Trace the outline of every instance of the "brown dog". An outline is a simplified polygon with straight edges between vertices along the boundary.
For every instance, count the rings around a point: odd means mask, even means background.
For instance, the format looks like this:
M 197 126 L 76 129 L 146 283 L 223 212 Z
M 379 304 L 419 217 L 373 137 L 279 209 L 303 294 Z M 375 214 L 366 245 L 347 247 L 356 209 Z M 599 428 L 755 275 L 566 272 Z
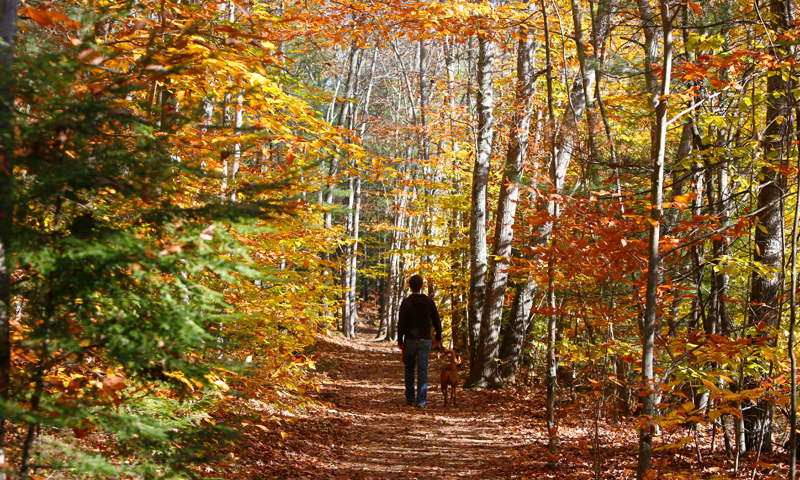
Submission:
M 456 406 L 456 393 L 458 382 L 458 372 L 457 368 L 461 361 L 459 357 L 455 354 L 454 350 L 448 349 L 442 347 L 443 353 L 447 362 L 443 367 L 441 371 L 441 389 L 444 399 L 444 406 L 447 406 L 448 402 L 448 385 L 450 388 L 452 401 L 452 405 Z

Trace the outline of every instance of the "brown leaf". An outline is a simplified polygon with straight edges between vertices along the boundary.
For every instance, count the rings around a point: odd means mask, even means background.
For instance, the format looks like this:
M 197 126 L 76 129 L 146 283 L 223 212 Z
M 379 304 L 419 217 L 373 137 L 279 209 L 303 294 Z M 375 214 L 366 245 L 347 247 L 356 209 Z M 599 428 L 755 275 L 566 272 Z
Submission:
M 134 24 L 131 31 L 134 32 L 145 27 L 148 23 L 146 19 L 138 19 Z
M 82 428 L 74 427 L 72 428 L 75 438 L 80 439 L 85 437 L 93 430 L 93 426 L 90 425 L 88 428 Z
M 103 382 L 103 389 L 111 392 L 115 392 L 126 388 L 125 382 L 123 378 L 118 376 L 108 376 Z
M 199 236 L 200 239 L 208 241 L 212 240 L 213 238 L 212 234 L 216 226 L 213 224 L 211 224 L 203 230 L 202 231 Z
M 235 2 L 237 8 L 248 21 L 253 22 L 253 20 L 252 16 L 248 10 L 242 5 L 238 2 Z
M 158 253 L 159 256 L 163 256 L 168 254 L 177 253 L 181 253 L 182 251 L 182 246 L 180 245 L 174 244 L 167 247 Z

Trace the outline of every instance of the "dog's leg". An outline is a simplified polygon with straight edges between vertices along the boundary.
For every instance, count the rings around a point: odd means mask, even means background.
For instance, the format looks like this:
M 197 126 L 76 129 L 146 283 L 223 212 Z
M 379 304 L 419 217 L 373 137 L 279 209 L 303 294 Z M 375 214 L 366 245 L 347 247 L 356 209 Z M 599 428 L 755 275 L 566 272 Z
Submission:
M 452 386 L 452 405 L 455 406 L 456 406 L 456 397 L 457 383 L 454 383 Z

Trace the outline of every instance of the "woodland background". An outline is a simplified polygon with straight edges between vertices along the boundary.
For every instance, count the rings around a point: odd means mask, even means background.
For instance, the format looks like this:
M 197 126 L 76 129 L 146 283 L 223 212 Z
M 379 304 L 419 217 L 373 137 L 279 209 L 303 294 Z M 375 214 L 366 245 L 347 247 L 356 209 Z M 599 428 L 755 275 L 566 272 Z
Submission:
M 796 268 L 799 116 L 796 59 L 798 28 L 795 1 L 551 0 L 494 3 L 382 1 L 1 1 L 0 6 L 0 402 L 0 464 L 6 477 L 191 478 L 222 444 L 236 442 L 238 426 L 215 421 L 209 413 L 227 409 L 257 412 L 301 411 L 312 401 L 315 337 L 330 329 L 352 338 L 356 322 L 373 322 L 386 342 L 395 339 L 398 308 L 408 275 L 421 273 L 444 318 L 446 340 L 469 361 L 467 385 L 482 388 L 544 383 L 551 455 L 558 453 L 557 401 L 569 395 L 594 409 L 596 419 L 633 419 L 640 438 L 638 478 L 655 478 L 650 465 L 654 438 L 684 432 L 658 448 L 667 452 L 690 443 L 698 430 L 720 432 L 728 456 L 753 458 L 787 446 L 794 479 Z

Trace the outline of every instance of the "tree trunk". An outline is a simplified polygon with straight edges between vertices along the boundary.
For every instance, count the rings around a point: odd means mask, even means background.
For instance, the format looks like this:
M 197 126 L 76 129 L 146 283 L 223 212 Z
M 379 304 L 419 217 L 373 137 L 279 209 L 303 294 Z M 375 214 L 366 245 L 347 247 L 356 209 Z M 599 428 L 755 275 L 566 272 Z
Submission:
M 14 77 L 13 73 L 15 36 L 18 13 L 18 0 L 0 0 L 0 76 L 0 401 L 5 402 L 9 401 L 11 359 L 10 352 L 10 322 L 12 311 L 10 292 L 10 276 L 13 270 L 13 262 L 11 256 L 11 246 L 13 223 L 14 200 L 13 157 L 15 138 L 13 126 L 13 89 Z M 6 417 L 0 413 L 0 464 L 7 464 L 6 449 Z M 6 474 L 0 473 L 0 480 L 6 480 Z
M 341 315 L 342 320 L 341 325 L 341 331 L 347 339 L 349 336 L 349 323 L 352 317 L 350 296 L 352 292 L 350 283 L 351 279 L 350 269 L 351 267 L 351 255 L 354 255 L 353 245 L 350 241 L 341 246 L 344 263 L 341 273 L 342 296 Z M 348 191 L 348 196 L 347 213 L 345 221 L 345 235 L 352 235 L 353 226 L 354 188 L 354 179 L 352 176 L 347 179 Z
M 361 203 L 361 178 L 357 176 L 354 180 L 355 184 L 354 191 L 353 221 L 352 232 L 352 242 L 351 256 L 349 260 L 349 271 L 350 277 L 349 281 L 350 289 L 349 299 L 350 303 L 350 317 L 347 321 L 348 329 L 345 333 L 348 338 L 355 338 L 355 320 L 357 316 L 357 256 L 359 241 L 359 234 Z
M 514 126 L 511 130 L 505 166 L 501 183 L 497 209 L 492 256 L 489 264 L 486 296 L 482 313 L 479 338 L 472 378 L 469 383 L 482 387 L 498 387 L 503 385 L 498 373 L 496 360 L 499 348 L 499 333 L 512 247 L 513 229 L 519 195 L 519 184 L 526 161 L 531 117 L 535 68 L 534 57 L 536 46 L 532 32 L 523 25 L 518 47 L 516 97 L 516 111 L 514 117 Z
M 384 268 L 385 273 L 385 277 L 379 279 L 379 319 L 378 331 L 375 338 L 378 339 L 385 340 L 388 336 L 388 296 L 389 289 L 388 287 L 390 270 L 388 261 Z
M 241 145 L 238 141 L 235 145 L 229 170 L 226 174 L 232 186 L 239 169 L 241 158 Z M 243 124 L 243 97 L 241 94 L 237 96 L 234 115 L 233 135 L 240 135 Z M 237 198 L 237 192 L 235 187 L 231 189 L 229 197 L 231 201 L 235 202 Z M 226 171 L 227 169 L 227 159 L 226 161 Z
M 767 76 L 767 105 L 762 147 L 764 158 L 771 164 L 762 168 L 760 175 L 761 180 L 757 198 L 757 227 L 755 232 L 753 260 L 779 273 L 764 273 L 754 271 L 751 281 L 749 325 L 757 325 L 763 322 L 769 327 L 777 328 L 779 324 L 780 302 L 780 292 L 783 281 L 782 265 L 784 225 L 783 210 L 783 197 L 786 187 L 786 178 L 771 165 L 787 165 L 790 148 L 792 123 L 786 120 L 791 118 L 792 96 L 790 92 L 791 81 L 782 77 L 781 66 L 772 69 Z M 755 407 L 744 412 L 747 451 L 772 452 L 772 403 L 759 398 Z M 790 0 L 779 0 L 770 4 L 771 31 L 777 34 L 790 28 Z M 771 54 L 779 59 L 785 57 L 789 51 L 782 41 L 772 48 Z M 744 388 L 754 388 L 756 383 L 751 383 Z M 788 68 L 784 62 L 779 62 L 784 68 Z
M 799 221 L 798 208 L 795 207 L 791 240 L 791 267 L 790 272 L 791 276 L 790 303 L 790 323 L 788 331 L 788 349 L 790 361 L 790 404 L 789 429 L 790 433 L 789 448 L 789 480 L 796 480 L 797 440 L 797 369 L 795 347 L 795 335 L 797 315 L 797 266 L 798 232 Z M 797 185 L 800 187 L 800 157 L 798 157 L 797 166 L 798 166 Z M 800 205 L 800 188 L 795 193 L 796 205 Z
M 357 66 L 356 57 L 360 48 L 353 42 L 348 55 L 348 72 L 346 84 L 345 100 L 342 104 L 336 124 L 339 127 L 344 126 L 349 113 L 351 103 L 349 100 L 353 97 L 355 88 L 355 82 L 357 74 Z M 332 206 L 334 202 L 335 177 L 339 170 L 339 165 L 340 159 L 338 155 L 333 155 L 330 162 L 327 181 L 327 188 L 325 192 L 324 199 L 327 205 Z M 324 215 L 325 230 L 330 230 L 332 227 L 332 210 L 327 210 Z
M 506 382 L 513 381 L 516 376 L 516 372 L 520 362 L 520 358 L 525 339 L 525 334 L 528 328 L 533 300 L 534 289 L 532 282 L 522 281 L 516 284 L 516 291 L 507 323 L 502 326 L 501 333 L 502 341 L 499 353 L 501 363 L 499 369 L 500 378 Z
M 660 96 L 654 96 L 656 118 L 652 152 L 653 175 L 652 180 L 652 203 L 651 220 L 648 250 L 648 269 L 645 299 L 645 310 L 642 326 L 642 385 L 646 392 L 642 399 L 642 415 L 647 418 L 640 430 L 639 453 L 637 473 L 637 480 L 645 479 L 651 462 L 653 436 L 657 426 L 652 422 L 656 415 L 660 396 L 657 392 L 657 380 L 654 376 L 654 340 L 656 334 L 660 259 L 659 244 L 660 225 L 662 214 L 664 166 L 666 150 L 667 114 L 668 107 L 667 100 L 670 90 L 672 59 L 672 28 L 667 0 L 660 0 L 660 8 L 663 32 L 664 54 L 662 69 L 663 73 Z M 644 21 L 649 22 L 653 17 L 643 17 Z
M 469 351 L 471 370 L 470 378 L 474 377 L 475 363 L 480 332 L 480 325 L 486 286 L 487 255 L 486 225 L 488 180 L 492 148 L 494 123 L 493 114 L 494 105 L 493 90 L 494 60 L 494 45 L 490 38 L 482 37 L 479 41 L 478 82 L 478 147 L 473 171 L 470 228 L 470 278 L 468 326 L 469 330 Z
M 557 446 L 558 440 L 556 423 L 555 422 L 555 399 L 557 383 L 558 364 L 555 347 L 557 331 L 557 317 L 555 311 L 556 306 L 555 295 L 555 287 L 552 257 L 548 266 L 548 279 L 547 302 L 550 311 L 548 316 L 547 331 L 546 374 L 547 380 L 546 403 L 546 425 L 548 433 L 549 469 L 555 470 L 557 458 Z

